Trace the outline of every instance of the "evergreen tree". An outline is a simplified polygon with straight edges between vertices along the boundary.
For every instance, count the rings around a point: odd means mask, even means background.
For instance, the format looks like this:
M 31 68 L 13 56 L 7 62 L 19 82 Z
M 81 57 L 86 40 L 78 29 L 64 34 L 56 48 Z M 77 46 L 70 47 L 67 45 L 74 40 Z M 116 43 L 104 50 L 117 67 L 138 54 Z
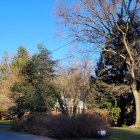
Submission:
M 12 60 L 11 67 L 12 70 L 16 70 L 19 71 L 24 67 L 27 65 L 29 58 L 29 54 L 24 47 L 20 46 L 17 51 L 17 53 Z
M 55 61 L 52 60 L 48 51 L 48 50 L 41 45 L 41 46 L 38 47 L 39 51 L 38 53 L 33 55 L 28 61 L 27 63 L 23 63 L 17 59 L 16 60 L 14 64 L 16 64 L 16 66 L 19 66 L 17 62 L 21 63 L 22 64 L 20 68 L 19 76 L 21 77 L 19 81 L 12 87 L 12 90 L 16 104 L 16 105 L 13 109 L 16 114 L 16 111 L 19 115 L 19 118 L 21 118 L 23 114 L 27 111 L 34 112 L 44 112 L 48 113 L 51 107 L 54 105 L 55 101 L 56 101 L 54 91 L 55 93 L 55 89 L 51 81 L 54 75 L 54 71 Z M 15 57 L 18 58 L 23 58 L 21 57 Z M 22 60 L 26 60 L 24 59 L 19 59 Z M 19 55 L 17 56 L 21 56 L 23 55 Z
M 104 51 L 101 54 L 99 62 L 97 65 L 96 71 L 97 77 L 101 79 L 107 84 L 111 85 L 115 88 L 117 87 L 121 87 L 120 89 L 118 88 L 117 94 L 116 96 L 119 96 L 118 100 L 117 98 L 118 104 L 118 106 L 122 109 L 120 121 L 123 123 L 126 123 L 128 118 L 129 117 L 131 113 L 131 118 L 134 118 L 134 114 L 132 117 L 132 112 L 134 113 L 135 109 L 134 104 L 134 99 L 131 93 L 130 93 L 132 81 L 130 74 L 130 70 L 129 70 L 125 61 L 122 61 L 121 57 L 117 54 L 112 54 L 108 52 Z M 140 25 L 140 24 L 136 16 L 135 19 L 135 20 L 129 24 L 130 27 L 128 32 L 127 35 L 128 41 L 129 39 L 129 44 L 131 44 L 131 50 L 136 57 L 134 58 L 136 63 L 136 66 L 135 66 L 137 69 L 135 71 L 136 74 L 137 88 L 139 91 L 139 81 L 140 83 L 139 76 L 139 57 L 140 53 L 139 44 L 140 31 L 136 29 L 138 29 Z M 121 31 L 118 31 L 116 26 L 112 30 L 116 32 L 116 35 L 112 36 L 112 38 L 111 40 L 107 40 L 106 45 L 106 49 L 112 49 L 112 50 L 122 54 L 125 56 L 127 56 L 128 55 L 126 51 L 123 46 L 123 44 L 121 41 L 122 35 Z M 122 29 L 123 31 L 123 28 L 126 24 L 120 16 L 120 18 L 118 22 L 118 24 Z M 133 109 L 130 109 L 129 114 L 125 108 L 127 108 L 121 105 L 121 104 L 122 100 L 125 104 L 125 106 L 131 105 L 129 108 L 133 107 Z M 129 125 L 133 122 L 135 122 L 132 119 L 130 124 L 130 118 L 129 120 Z M 126 88 L 122 88 L 126 85 L 129 86 Z M 123 93 L 123 95 L 118 94 L 119 92 Z M 128 98 L 132 97 L 131 98 L 131 99 Z M 126 117 L 126 119 L 123 118 Z M 117 34 L 117 39 L 116 37 Z

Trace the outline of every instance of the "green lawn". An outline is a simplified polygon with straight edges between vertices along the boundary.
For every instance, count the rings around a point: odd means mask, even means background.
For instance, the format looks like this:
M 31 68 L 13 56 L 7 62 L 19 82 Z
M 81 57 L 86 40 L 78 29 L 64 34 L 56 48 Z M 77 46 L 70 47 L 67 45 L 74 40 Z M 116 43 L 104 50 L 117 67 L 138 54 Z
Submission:
M 140 140 L 140 129 L 136 129 L 132 128 L 134 129 L 130 128 L 120 128 L 116 127 L 118 128 L 112 128 L 112 129 L 110 133 L 110 137 L 106 139 L 109 140 Z
M 111 128 L 110 133 L 109 131 L 109 136 L 105 138 L 93 139 L 79 139 L 82 140 L 140 140 L 140 129 L 128 128 L 114 127 L 116 128 Z M 75 139 L 64 139 L 67 140 L 77 140 Z
M 0 123 L 10 124 L 12 121 L 13 120 L 0 120 Z
M 9 129 L 11 125 L 12 121 L 10 120 L 0 120 L 0 129 Z

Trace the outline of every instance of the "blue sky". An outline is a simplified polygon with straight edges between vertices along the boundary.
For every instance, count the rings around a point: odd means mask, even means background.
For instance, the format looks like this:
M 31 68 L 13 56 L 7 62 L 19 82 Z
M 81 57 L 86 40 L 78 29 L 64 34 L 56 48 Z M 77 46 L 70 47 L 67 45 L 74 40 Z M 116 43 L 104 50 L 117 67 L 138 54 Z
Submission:
M 32 54 L 36 52 L 37 50 L 37 44 L 42 43 L 44 44 L 47 49 L 51 52 L 56 49 L 70 42 L 70 40 L 67 40 L 61 36 L 62 37 L 56 37 L 55 33 L 57 26 L 56 22 L 58 21 L 55 15 L 53 14 L 55 6 L 55 0 L 0 0 L 0 59 L 6 50 L 7 51 L 10 57 L 10 58 L 14 56 L 19 46 L 23 46 Z M 70 64 L 71 59 L 69 59 L 63 60 L 63 58 L 67 58 L 67 57 L 71 56 L 71 52 L 73 52 L 75 48 L 74 44 L 71 48 L 70 45 L 65 47 L 64 47 L 52 53 L 52 55 L 53 59 L 57 60 L 61 60 L 61 59 L 64 61 L 60 61 L 62 65 Z M 78 59 L 78 54 L 76 54 L 74 59 Z M 93 60 L 95 65 L 96 59 L 95 61 Z M 95 54 L 92 58 L 95 56 L 97 58 Z
M 58 38 L 55 36 L 56 24 L 56 18 L 53 14 L 54 4 L 55 4 L 55 0 L 0 0 L 0 58 L 6 50 L 10 56 L 11 54 L 11 56 L 15 54 L 17 49 L 20 45 L 24 46 L 30 53 L 32 53 L 36 52 L 36 46 L 38 43 L 42 43 L 51 51 L 67 43 L 66 40 L 62 39 L 63 38 Z M 54 59 L 60 59 L 66 56 L 65 55 L 65 54 L 67 47 L 53 53 L 52 56 L 53 54 Z

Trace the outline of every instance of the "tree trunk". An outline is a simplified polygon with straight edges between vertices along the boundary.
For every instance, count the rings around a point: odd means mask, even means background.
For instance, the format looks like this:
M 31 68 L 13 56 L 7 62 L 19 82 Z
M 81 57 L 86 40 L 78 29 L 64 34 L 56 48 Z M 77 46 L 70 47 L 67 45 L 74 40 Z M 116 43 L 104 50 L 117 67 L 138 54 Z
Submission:
M 131 65 L 129 71 L 130 69 L 131 80 L 132 84 L 131 82 L 131 87 L 134 97 L 135 102 L 136 114 L 136 118 L 135 122 L 134 127 L 140 128 L 140 93 L 138 91 L 137 86 L 137 82 L 135 72 L 135 67 L 136 65 L 133 59 L 131 63 L 130 62 Z
M 136 89 L 132 89 L 133 94 L 134 96 L 135 102 L 136 112 L 136 116 L 135 127 L 140 127 L 140 94 Z

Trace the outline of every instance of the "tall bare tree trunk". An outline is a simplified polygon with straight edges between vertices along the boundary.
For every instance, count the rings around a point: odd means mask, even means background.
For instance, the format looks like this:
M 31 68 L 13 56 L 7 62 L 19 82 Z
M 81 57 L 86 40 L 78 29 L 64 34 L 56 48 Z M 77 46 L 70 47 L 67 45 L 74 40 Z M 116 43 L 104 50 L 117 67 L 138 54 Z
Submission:
M 136 89 L 132 89 L 133 94 L 134 96 L 135 102 L 136 112 L 136 116 L 135 127 L 140 127 L 140 94 Z
M 136 112 L 136 116 L 135 125 L 134 123 L 135 127 L 140 127 L 140 94 L 137 89 L 137 83 L 135 74 L 134 69 L 134 64 L 133 67 L 131 69 L 132 82 L 131 87 L 134 97 L 135 103 Z

